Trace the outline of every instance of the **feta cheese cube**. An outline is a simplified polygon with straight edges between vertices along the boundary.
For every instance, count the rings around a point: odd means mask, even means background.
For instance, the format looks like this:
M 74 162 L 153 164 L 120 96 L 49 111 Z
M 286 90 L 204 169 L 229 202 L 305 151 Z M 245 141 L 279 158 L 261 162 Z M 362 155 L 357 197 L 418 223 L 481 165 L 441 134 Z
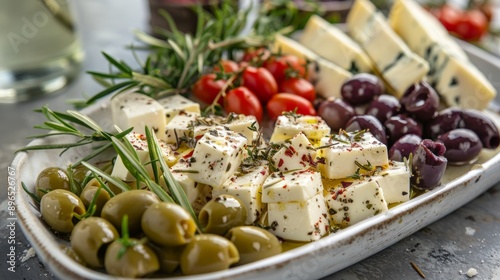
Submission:
M 199 115 L 194 113 L 179 112 L 179 114 L 172 118 L 170 122 L 166 125 L 165 130 L 165 142 L 173 144 L 177 144 L 181 138 L 193 138 L 193 124 L 196 120 Z
M 286 240 L 306 242 L 318 240 L 327 233 L 330 231 L 327 209 L 322 194 L 318 194 L 305 201 L 295 202 L 289 202 L 283 203 L 281 202 L 268 204 L 268 219 L 271 230 L 274 234 Z
M 371 180 L 375 181 L 382 188 L 385 200 L 388 204 L 404 202 L 410 200 L 410 180 L 411 174 L 405 163 L 401 162 L 391 161 L 388 168 L 379 172 L 374 176 L 371 177 Z
M 262 190 L 262 202 L 267 203 L 301 201 L 305 201 L 311 198 L 317 194 L 323 191 L 323 187 L 320 173 L 312 170 L 302 170 L 289 173 L 274 172 L 265 180 Z
M 295 170 L 307 169 L 315 165 L 315 161 L 316 153 L 315 149 L 304 134 L 300 132 L 291 139 L 289 143 L 284 143 L 282 148 L 276 152 L 272 158 L 273 164 L 279 170 L 285 172 Z
M 157 100 L 163 107 L 165 111 L 166 122 L 168 123 L 177 115 L 182 112 L 194 113 L 200 115 L 201 113 L 199 104 L 188 99 L 180 95 L 176 94 Z
M 189 163 L 185 160 L 181 158 L 175 165 L 171 167 L 171 172 L 174 178 L 180 185 L 183 189 L 185 193 L 190 204 L 193 204 L 200 194 L 200 188 L 197 188 L 196 182 L 186 175 L 185 171 L 189 169 Z M 164 189 L 168 191 L 168 189 L 164 181 L 161 177 L 160 184 Z
M 197 172 L 195 173 L 188 173 L 188 176 L 196 182 L 203 183 L 214 187 L 220 187 L 236 172 L 246 154 L 247 139 L 239 134 L 221 127 L 216 127 L 206 133 L 197 143 L 192 156 L 189 160 L 190 162 L 190 170 Z
M 166 121 L 164 117 L 165 111 L 162 105 L 152 98 L 143 94 L 132 92 L 124 92 L 114 96 L 111 100 L 111 105 L 112 119 L 114 124 L 123 130 L 133 127 L 135 132 L 144 134 L 146 125 L 151 129 L 153 129 L 156 135 L 159 140 L 165 140 L 165 131 Z
M 236 114 L 232 113 L 225 117 L 218 116 L 208 117 L 198 117 L 198 118 L 194 126 L 194 135 L 195 139 L 199 139 L 204 134 L 215 126 L 224 126 L 230 130 L 240 134 L 247 138 L 248 144 L 252 143 L 255 137 L 255 130 L 259 131 L 259 125 L 255 117 L 256 116 L 248 116 L 241 114 Z
M 271 143 L 281 143 L 286 140 L 290 139 L 296 135 L 301 132 L 312 142 L 319 140 L 323 137 L 330 134 L 330 128 L 323 119 L 317 116 L 289 115 L 283 115 L 279 116 L 275 124 L 275 127 L 270 140 Z
M 380 166 L 385 166 L 389 164 L 387 150 L 387 146 L 382 143 L 378 140 L 369 132 L 359 133 L 353 132 L 346 135 L 340 135 L 333 137 L 326 137 L 322 138 L 320 144 L 323 148 L 318 150 L 317 154 L 318 166 L 323 176 L 330 179 L 335 179 L 348 177 L 354 175 L 359 168 L 358 164 L 365 165 L 369 165 L 373 167 Z

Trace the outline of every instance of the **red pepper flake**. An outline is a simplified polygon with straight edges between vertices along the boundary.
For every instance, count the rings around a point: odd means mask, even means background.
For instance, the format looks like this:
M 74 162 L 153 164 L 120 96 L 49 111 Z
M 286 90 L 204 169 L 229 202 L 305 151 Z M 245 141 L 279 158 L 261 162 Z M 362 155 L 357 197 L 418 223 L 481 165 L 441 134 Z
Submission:
M 348 182 L 342 181 L 341 183 L 343 188 L 346 188 L 350 186 L 351 184 L 352 186 L 352 182 Z
M 144 134 L 140 134 L 139 137 L 139 139 L 144 140 L 142 141 L 146 140 L 146 136 Z
M 263 170 L 259 173 L 262 175 L 266 175 L 266 170 Z
M 294 148 L 290 147 L 286 149 L 285 154 L 286 156 L 291 157 L 292 157 L 294 152 L 291 150 Z
M 192 150 L 187 154 L 182 157 L 185 159 L 186 159 L 192 156 L 194 152 L 194 150 Z
M 278 163 L 278 167 L 280 167 L 284 164 L 284 160 L 282 159 L 280 159 Z
M 285 185 L 281 188 L 285 188 L 283 189 L 287 188 L 287 185 Z

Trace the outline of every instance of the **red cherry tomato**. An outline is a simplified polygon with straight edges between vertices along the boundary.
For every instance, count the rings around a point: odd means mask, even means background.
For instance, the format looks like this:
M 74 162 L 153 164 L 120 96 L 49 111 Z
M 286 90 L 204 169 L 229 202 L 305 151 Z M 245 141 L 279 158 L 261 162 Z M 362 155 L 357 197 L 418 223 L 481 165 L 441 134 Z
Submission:
M 477 10 L 472 10 L 466 12 L 460 19 L 454 31 L 457 35 L 459 37 L 467 41 L 476 41 L 480 40 L 487 30 L 488 26 L 488 21 L 486 16 L 481 12 Z
M 212 73 L 208 74 L 202 75 L 194 85 L 192 90 L 195 97 L 196 97 L 202 101 L 207 104 L 211 104 L 222 89 L 227 81 L 223 80 L 216 80 L 216 75 Z M 222 96 L 219 100 L 218 103 L 222 105 Z
M 269 70 L 279 85 L 288 75 L 295 73 L 297 75 L 293 77 L 299 77 L 306 78 L 306 64 L 307 64 L 305 60 L 294 55 L 284 55 L 280 56 L 273 56 L 268 59 L 262 66 Z
M 316 112 L 311 102 L 304 98 L 297 95 L 292 94 L 288 93 L 280 93 L 275 95 L 267 104 L 267 112 L 271 120 L 276 120 L 283 112 L 287 112 L 296 110 L 296 113 L 304 115 L 316 115 Z
M 271 56 L 271 52 L 267 49 L 262 47 L 257 49 L 253 48 L 249 49 L 243 54 L 242 61 L 247 62 L 254 62 L 265 61 Z
M 256 95 L 247 88 L 242 86 L 233 89 L 229 91 L 224 99 L 224 108 L 228 113 L 233 112 L 238 114 L 251 115 L 256 117 L 257 121 L 261 122 L 263 115 L 263 108 Z
M 246 87 L 256 95 L 262 104 L 266 103 L 270 100 L 272 96 L 276 94 L 278 90 L 278 87 L 276 81 L 270 72 L 266 69 L 262 67 L 255 67 L 249 66 L 243 71 L 242 80 L 242 85 Z
M 220 62 L 213 67 L 213 71 L 216 72 L 220 72 L 220 65 L 222 65 L 222 69 L 223 67 L 225 73 L 232 73 L 236 72 L 239 68 L 239 66 L 235 61 L 229 60 L 221 60 Z
M 462 12 L 458 9 L 452 6 L 448 5 L 444 5 L 437 11 L 437 15 L 438 19 L 447 30 L 451 32 L 454 32 L 462 16 Z
M 280 85 L 280 92 L 287 93 L 291 93 L 302 97 L 310 101 L 310 102 L 314 102 L 316 96 L 316 92 L 314 86 L 310 82 L 305 79 L 301 78 L 290 78 L 282 81 Z

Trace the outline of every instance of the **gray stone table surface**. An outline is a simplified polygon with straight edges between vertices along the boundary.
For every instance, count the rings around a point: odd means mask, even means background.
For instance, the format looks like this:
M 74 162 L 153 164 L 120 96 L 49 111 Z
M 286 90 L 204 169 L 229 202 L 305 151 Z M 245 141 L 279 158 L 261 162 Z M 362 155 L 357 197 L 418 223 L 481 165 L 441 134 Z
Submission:
M 53 109 L 60 110 L 71 108 L 65 101 L 69 98 L 77 98 L 97 92 L 100 88 L 84 71 L 93 70 L 106 71 L 108 66 L 101 54 L 101 50 L 127 61 L 133 63 L 132 53 L 124 48 L 133 41 L 133 29 L 147 30 L 149 17 L 147 2 L 143 0 L 114 1 L 109 0 L 74 1 L 78 24 L 81 34 L 86 56 L 80 77 L 70 86 L 63 90 L 60 94 L 49 96 L 43 99 L 19 104 L 0 104 L 1 131 L 0 136 L 0 180 L 2 188 L 0 192 L 0 279 L 57 279 L 37 257 L 28 255 L 29 244 L 18 226 L 16 228 L 16 273 L 7 270 L 8 238 L 6 203 L 7 169 L 14 156 L 13 151 L 27 144 L 26 137 L 35 133 L 33 126 L 41 121 L 33 110 L 47 104 Z M 468 279 L 466 272 L 471 268 L 475 268 L 479 274 L 472 279 L 500 279 L 500 183 L 474 200 L 442 219 L 426 227 L 380 252 L 324 279 L 360 280 L 369 279 L 423 279 L 410 264 L 412 263 L 419 267 L 427 279 Z

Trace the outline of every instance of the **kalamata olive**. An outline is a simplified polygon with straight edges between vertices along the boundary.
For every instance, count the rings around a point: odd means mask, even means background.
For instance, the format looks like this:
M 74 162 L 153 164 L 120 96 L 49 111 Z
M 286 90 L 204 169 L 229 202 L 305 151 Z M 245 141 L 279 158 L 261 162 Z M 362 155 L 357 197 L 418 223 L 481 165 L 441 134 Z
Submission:
M 158 259 L 160 267 L 159 272 L 167 273 L 169 274 L 174 272 L 180 265 L 181 255 L 185 247 L 185 246 L 168 247 L 160 246 L 154 243 L 150 243 L 151 248 L 153 249 Z
M 80 194 L 80 198 L 86 207 L 88 208 L 92 201 L 94 197 L 97 193 L 97 197 L 94 205 L 96 206 L 94 216 L 100 216 L 103 207 L 107 202 L 110 198 L 110 194 L 103 188 L 100 189 L 98 195 L 97 191 L 100 187 L 100 184 L 97 179 L 93 178 L 86 185 Z
M 116 276 L 122 277 L 137 278 L 148 275 L 159 270 L 159 262 L 156 255 L 149 245 L 137 239 L 129 238 L 127 242 L 134 245 L 130 246 L 126 246 L 124 252 L 122 251 L 125 245 L 121 241 L 120 239 L 113 241 L 107 248 L 105 256 L 105 268 L 107 273 Z
M 480 111 L 472 109 L 464 109 L 462 113 L 463 127 L 471 130 L 475 132 L 481 141 L 484 148 L 493 149 L 497 148 L 500 143 L 500 137 L 498 129 L 494 122 L 483 113 Z
M 181 271 L 186 275 L 190 275 L 206 273 L 228 269 L 233 264 L 239 262 L 239 254 L 237 249 L 234 244 L 227 239 L 221 236 L 213 234 L 202 234 L 196 236 L 184 249 L 181 256 Z
M 233 227 L 244 225 L 247 217 L 247 211 L 246 207 L 240 200 L 233 196 L 225 194 L 223 194 L 213 198 L 202 208 L 198 216 L 200 224 L 205 232 L 214 234 L 225 235 L 227 231 Z
M 397 114 L 401 111 L 401 105 L 398 99 L 391 95 L 384 94 L 374 98 L 373 100 L 365 110 L 365 114 L 372 115 L 378 119 L 382 124 L 389 118 Z
M 435 142 L 429 139 L 424 139 L 418 146 L 413 153 L 412 168 L 413 177 L 411 177 L 411 181 L 414 186 L 420 189 L 430 190 L 436 187 L 439 183 L 447 167 L 447 160 L 444 156 L 446 149 L 443 143 L 439 142 Z
M 129 227 L 130 233 L 137 233 L 141 231 L 141 219 L 144 212 L 153 204 L 160 202 L 159 198 L 153 193 L 147 190 L 131 190 L 119 194 L 111 198 L 104 206 L 101 213 L 101 217 L 106 219 L 114 225 L 116 229 L 121 230 L 122 226 L 122 219 L 124 215 L 128 215 Z
M 108 245 L 115 240 L 119 238 L 119 234 L 112 224 L 106 220 L 98 217 L 89 217 L 79 222 L 72 231 L 71 236 L 71 246 L 75 253 L 87 264 L 93 267 L 103 267 L 105 254 Z
M 352 118 L 355 114 L 353 107 L 349 104 L 344 101 L 340 98 L 334 98 L 332 99 L 328 99 L 322 102 L 318 110 L 318 115 L 329 125 L 331 129 L 335 132 L 342 128 L 344 128 L 348 120 Z
M 315 100 L 313 102 L 313 106 L 316 111 L 318 111 L 320 106 L 321 106 L 321 105 L 326 99 L 320 96 L 317 96 Z
M 36 186 L 37 196 L 40 198 L 46 193 L 52 190 L 59 189 L 64 189 L 70 191 L 70 185 L 68 176 L 65 170 L 58 167 L 48 167 L 40 172 L 37 177 L 36 182 Z
M 77 221 L 75 215 L 82 215 L 86 213 L 86 210 L 84 205 L 80 198 L 71 192 L 63 189 L 55 189 L 45 194 L 41 199 L 40 206 L 41 215 L 45 222 L 54 230 L 63 233 L 69 233 L 72 231 L 75 224 Z
M 409 134 L 414 134 L 422 138 L 422 125 L 416 121 L 412 118 L 405 115 L 397 115 L 391 117 L 384 123 L 391 143 L 393 143 L 403 136 Z
M 410 153 L 413 153 L 414 151 L 422 140 L 420 136 L 412 134 L 407 134 L 398 139 L 391 147 L 388 154 L 389 159 L 396 161 L 403 161 L 404 158 L 409 158 Z
M 146 236 L 152 241 L 160 245 L 169 246 L 178 246 L 187 244 L 194 237 L 196 229 L 196 225 L 192 216 L 183 208 L 177 204 L 165 202 L 160 202 L 149 206 L 142 216 L 141 223 L 142 229 Z
M 364 104 L 368 103 L 376 96 L 382 95 L 385 90 L 384 86 L 380 79 L 376 76 L 371 74 L 365 73 L 360 73 L 353 76 L 346 81 L 344 83 L 341 88 L 341 94 L 344 100 L 353 105 Z
M 280 242 L 275 235 L 264 229 L 253 226 L 240 226 L 230 229 L 226 236 L 236 247 L 239 253 L 240 259 L 238 263 L 240 265 L 246 264 L 276 255 L 282 252 L 282 247 Z
M 346 131 L 351 132 L 366 129 L 376 138 L 381 142 L 385 144 L 387 143 L 387 137 L 383 126 L 378 119 L 373 116 L 369 115 L 362 115 L 360 116 L 355 116 L 350 119 L 347 123 L 345 129 Z
M 481 151 L 483 146 L 478 136 L 472 131 L 468 129 L 454 129 L 443 134 L 439 136 L 436 141 L 442 142 L 446 147 L 446 151 L 444 155 L 447 158 L 449 163 L 457 165 L 464 164 L 468 164 L 474 162 Z
M 426 82 L 422 81 L 409 87 L 404 94 L 401 99 L 401 103 L 406 111 L 408 113 L 415 117 L 419 122 L 425 122 L 431 120 L 434 116 L 438 108 L 439 104 L 439 97 L 435 90 Z
M 462 110 L 457 108 L 448 108 L 439 112 L 430 122 L 426 123 L 425 128 L 425 136 L 429 138 L 434 140 L 440 135 L 451 130 L 461 127 L 463 127 L 462 114 Z

